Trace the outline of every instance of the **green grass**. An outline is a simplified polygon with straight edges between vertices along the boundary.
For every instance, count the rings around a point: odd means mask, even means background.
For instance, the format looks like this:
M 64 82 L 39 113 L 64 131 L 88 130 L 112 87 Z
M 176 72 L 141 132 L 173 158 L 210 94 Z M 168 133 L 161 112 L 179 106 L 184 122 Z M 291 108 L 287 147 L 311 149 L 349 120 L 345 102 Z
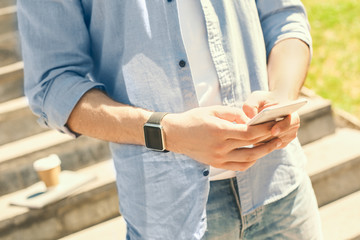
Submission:
M 307 80 L 305 86 L 313 90 L 318 94 L 325 98 L 332 100 L 334 106 L 338 107 L 354 115 L 360 119 L 360 7 L 359 0 L 302 0 L 307 10 L 310 23 L 313 40 L 313 57 Z

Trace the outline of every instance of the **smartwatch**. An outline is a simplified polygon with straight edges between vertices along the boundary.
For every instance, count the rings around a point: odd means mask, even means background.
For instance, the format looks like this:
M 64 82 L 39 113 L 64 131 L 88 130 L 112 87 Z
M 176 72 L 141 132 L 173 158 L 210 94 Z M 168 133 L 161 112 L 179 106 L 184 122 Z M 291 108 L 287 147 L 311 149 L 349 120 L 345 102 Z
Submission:
M 149 120 L 145 123 L 143 128 L 144 130 L 145 143 L 146 147 L 150 149 L 155 151 L 168 152 L 166 149 L 164 138 L 163 128 L 160 123 L 163 117 L 167 114 L 169 113 L 166 112 L 155 112 L 150 116 Z

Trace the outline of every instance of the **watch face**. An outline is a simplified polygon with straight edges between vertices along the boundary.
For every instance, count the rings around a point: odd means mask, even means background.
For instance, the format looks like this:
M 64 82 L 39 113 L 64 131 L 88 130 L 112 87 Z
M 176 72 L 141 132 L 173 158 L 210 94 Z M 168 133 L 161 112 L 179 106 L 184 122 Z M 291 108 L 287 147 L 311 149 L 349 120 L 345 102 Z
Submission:
M 144 131 L 146 147 L 151 149 L 161 151 L 165 150 L 163 144 L 162 132 L 162 128 L 161 127 L 157 125 L 145 124 L 144 127 Z

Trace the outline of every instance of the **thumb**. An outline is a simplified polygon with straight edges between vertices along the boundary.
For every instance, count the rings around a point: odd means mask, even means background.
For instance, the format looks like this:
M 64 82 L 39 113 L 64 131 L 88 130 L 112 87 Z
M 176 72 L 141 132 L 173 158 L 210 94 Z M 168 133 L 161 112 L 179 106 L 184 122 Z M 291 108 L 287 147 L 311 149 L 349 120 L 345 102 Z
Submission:
M 255 105 L 251 105 L 247 103 L 244 103 L 242 108 L 247 117 L 251 119 L 252 118 L 258 113 L 258 109 Z
M 237 108 L 231 107 L 222 106 L 221 108 L 216 109 L 216 114 L 215 112 L 216 117 L 234 123 L 242 124 L 247 122 L 249 119 L 249 118 L 244 112 L 241 108 Z

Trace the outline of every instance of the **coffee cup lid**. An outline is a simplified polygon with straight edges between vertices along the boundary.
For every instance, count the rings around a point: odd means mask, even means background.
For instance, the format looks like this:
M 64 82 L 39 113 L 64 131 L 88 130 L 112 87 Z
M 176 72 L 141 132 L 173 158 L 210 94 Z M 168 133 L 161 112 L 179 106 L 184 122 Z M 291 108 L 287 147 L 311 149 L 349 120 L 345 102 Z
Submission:
M 47 157 L 40 159 L 36 160 L 33 164 L 34 169 L 37 171 L 45 171 L 56 167 L 60 165 L 61 163 L 61 161 L 57 154 L 52 154 Z

